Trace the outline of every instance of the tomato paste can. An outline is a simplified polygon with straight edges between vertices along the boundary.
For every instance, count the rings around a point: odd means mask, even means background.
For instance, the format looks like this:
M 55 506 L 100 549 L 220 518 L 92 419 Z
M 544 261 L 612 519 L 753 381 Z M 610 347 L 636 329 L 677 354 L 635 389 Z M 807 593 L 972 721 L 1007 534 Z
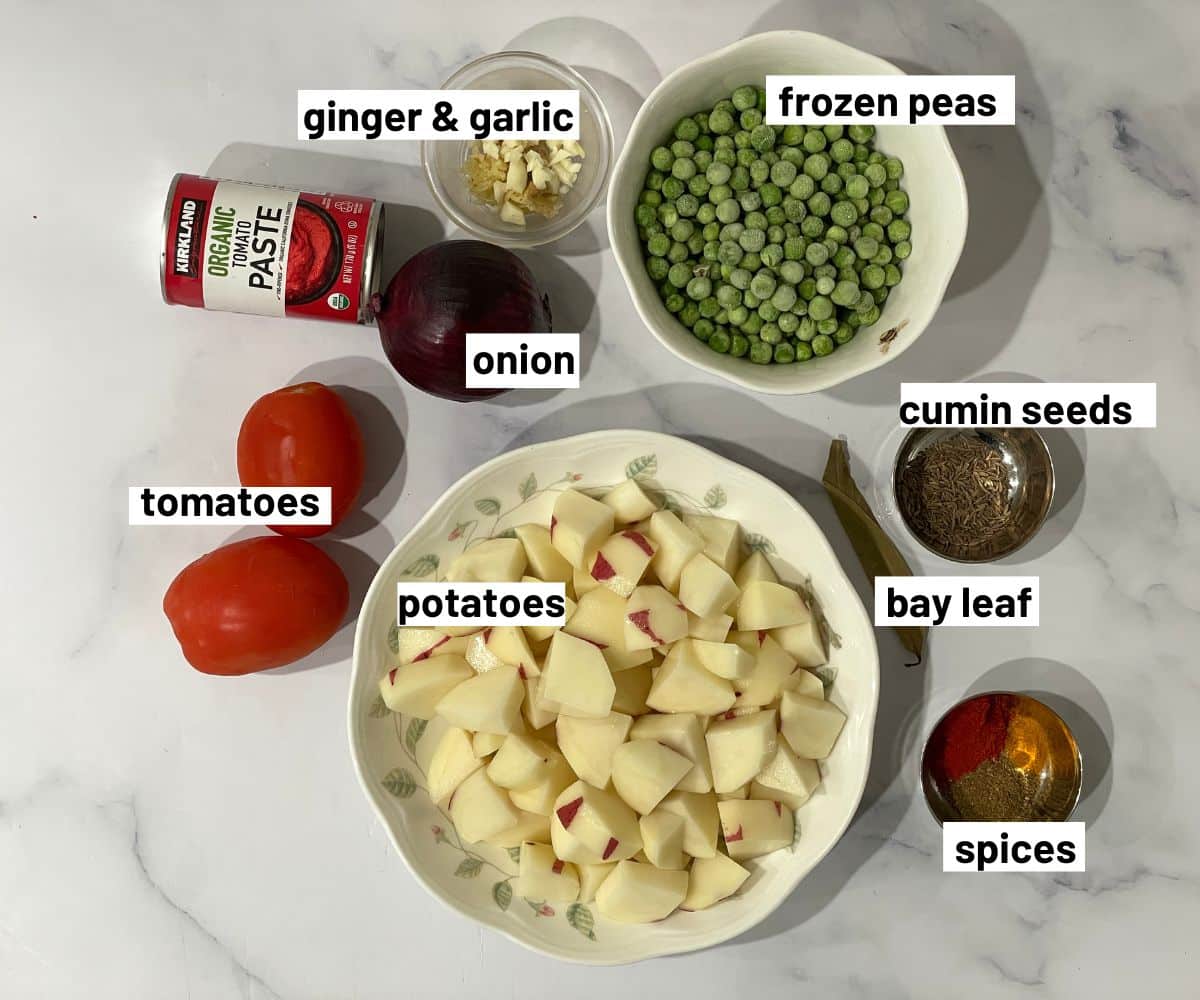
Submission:
M 287 187 L 177 174 L 170 185 L 164 215 L 160 274 L 163 298 L 169 304 L 260 315 L 297 316 L 355 323 L 369 320 L 369 299 L 378 287 L 377 264 L 383 229 L 383 204 L 367 197 L 333 194 L 314 194 Z

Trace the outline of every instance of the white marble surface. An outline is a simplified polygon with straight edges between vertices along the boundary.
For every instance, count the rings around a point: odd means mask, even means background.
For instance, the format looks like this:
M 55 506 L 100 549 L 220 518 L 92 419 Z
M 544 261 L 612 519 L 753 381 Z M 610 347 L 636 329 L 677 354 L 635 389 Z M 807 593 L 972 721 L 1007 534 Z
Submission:
M 1200 696 L 1192 660 L 1200 637 L 1200 464 L 1196 463 L 1198 153 L 1197 18 L 1194 6 L 929 0 L 919 3 L 563 3 L 541 11 L 510 4 L 36 4 L 6 5 L 0 50 L 6 140 L 0 168 L 3 395 L 4 624 L 0 632 L 0 997 L 199 998 L 465 997 L 559 991 L 573 997 L 728 994 L 844 997 L 1193 995 L 1200 896 L 1200 812 L 1193 789 Z M 249 401 L 304 374 L 375 393 L 382 406 L 360 397 L 377 463 L 368 514 L 333 544 L 361 593 L 373 565 L 453 478 L 511 445 L 605 426 L 632 425 L 692 435 L 781 479 L 841 541 L 817 484 L 829 433 L 847 433 L 864 483 L 884 468 L 901 378 L 956 379 L 1004 372 L 1045 380 L 1158 380 L 1160 428 L 1058 436 L 1063 493 L 1053 520 L 1028 553 L 990 571 L 1040 574 L 1043 624 L 1036 630 L 958 630 L 935 634 L 927 667 L 905 670 L 895 638 L 880 632 L 884 680 L 876 757 L 864 809 L 839 846 L 778 912 L 746 937 L 705 953 L 617 970 L 555 965 L 433 904 L 393 854 L 352 778 L 343 723 L 350 627 L 300 669 L 224 682 L 193 673 L 183 662 L 158 605 L 174 572 L 227 535 L 220 529 L 129 530 L 124 523 L 128 483 L 232 482 L 235 429 Z M 441 233 L 410 145 L 337 148 L 338 158 L 300 149 L 293 136 L 297 87 L 433 87 L 466 58 L 505 46 L 539 48 L 583 65 L 607 96 L 619 131 L 661 74 L 723 41 L 774 26 L 809 28 L 934 71 L 1017 73 L 1019 127 L 955 131 L 973 202 L 968 248 L 948 300 L 920 343 L 894 364 L 825 395 L 759 399 L 700 376 L 656 346 L 638 322 L 610 256 L 600 215 L 557 257 L 533 255 L 565 322 L 581 326 L 594 348 L 582 390 L 466 408 L 422 396 L 391 376 L 373 331 L 166 308 L 159 300 L 156 270 L 162 196 L 174 170 L 297 181 L 415 206 L 391 259 Z M 1069 876 L 944 876 L 938 834 L 918 796 L 915 752 L 934 717 L 966 692 L 1006 684 L 1066 697 L 1088 758 L 1088 873 Z M 397 426 L 408 441 L 402 462 L 394 459 Z

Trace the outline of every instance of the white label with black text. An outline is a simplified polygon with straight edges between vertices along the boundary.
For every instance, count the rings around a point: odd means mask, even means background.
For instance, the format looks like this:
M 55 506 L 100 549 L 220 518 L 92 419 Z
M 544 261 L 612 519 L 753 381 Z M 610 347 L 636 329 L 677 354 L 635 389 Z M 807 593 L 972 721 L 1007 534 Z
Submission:
M 175 487 L 131 486 L 128 491 L 129 524 L 141 526 L 192 525 L 217 524 L 248 526 L 277 525 L 330 525 L 332 518 L 331 487 L 252 487 L 238 486 L 216 487 Z
M 924 427 L 1109 427 L 1156 428 L 1157 383 L 1014 383 L 992 382 L 950 383 L 905 383 L 901 384 L 900 420 L 905 426 Z
M 458 582 L 427 583 L 403 580 L 397 583 L 397 622 L 398 626 L 451 627 L 511 625 L 562 627 L 565 623 L 565 585 L 561 582 L 476 583 Z
M 1039 625 L 1039 578 L 1032 577 L 880 576 L 875 579 L 874 622 L 876 626 L 1035 626 Z
M 948 822 L 943 824 L 943 872 L 1085 872 L 1085 824 L 1081 822 Z
M 879 125 L 902 124 L 1013 125 L 1015 121 L 1015 81 L 1012 75 L 970 75 L 954 76 L 892 74 L 888 75 L 767 75 L 766 80 L 767 104 L 764 122 L 771 125 Z
M 511 139 L 534 140 L 579 138 L 579 90 L 298 90 L 297 95 L 297 139 L 306 140 L 416 140 Z
M 533 334 L 495 333 L 467 333 L 466 338 L 466 361 L 465 384 L 467 388 L 578 388 L 580 383 L 579 333 L 541 333 Z

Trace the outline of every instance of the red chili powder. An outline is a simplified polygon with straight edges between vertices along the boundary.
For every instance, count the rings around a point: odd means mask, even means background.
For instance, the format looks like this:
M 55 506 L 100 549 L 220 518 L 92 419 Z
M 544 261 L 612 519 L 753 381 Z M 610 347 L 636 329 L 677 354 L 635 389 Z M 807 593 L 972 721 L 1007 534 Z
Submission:
M 324 218 L 302 202 L 298 202 L 288 250 L 288 266 L 286 286 L 286 301 L 291 302 L 312 297 L 324 289 L 332 274 L 334 262 L 332 258 L 333 236 Z
M 951 781 L 955 781 L 974 770 L 985 761 L 998 757 L 1004 751 L 1013 699 L 1005 694 L 974 698 L 952 712 L 935 733 L 929 748 L 933 768 Z

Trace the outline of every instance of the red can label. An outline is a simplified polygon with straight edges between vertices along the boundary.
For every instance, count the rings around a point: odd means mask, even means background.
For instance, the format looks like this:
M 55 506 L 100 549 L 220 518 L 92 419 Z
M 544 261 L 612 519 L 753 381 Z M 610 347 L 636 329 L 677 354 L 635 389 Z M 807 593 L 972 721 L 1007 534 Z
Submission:
M 378 210 L 373 199 L 333 194 L 314 194 L 275 186 L 180 175 L 173 187 L 164 222 L 163 295 L 168 303 L 226 311 L 278 316 L 300 316 L 358 323 L 365 305 L 373 266 Z

